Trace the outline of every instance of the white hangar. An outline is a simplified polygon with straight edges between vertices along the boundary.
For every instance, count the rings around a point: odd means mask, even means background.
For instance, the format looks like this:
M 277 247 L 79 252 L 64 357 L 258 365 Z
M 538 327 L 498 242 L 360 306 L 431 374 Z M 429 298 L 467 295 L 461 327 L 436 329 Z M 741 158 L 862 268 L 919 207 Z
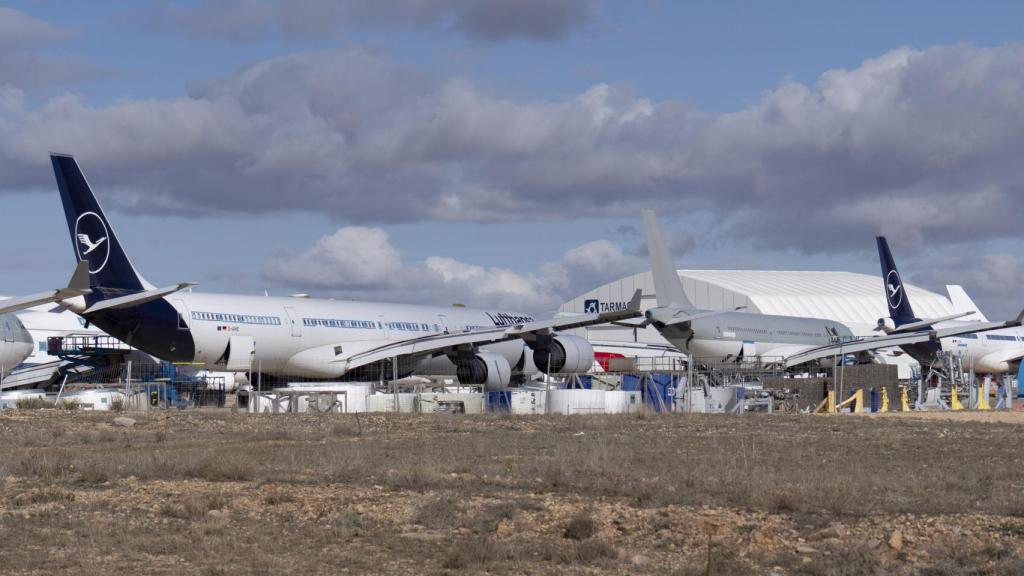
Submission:
M 837 271 L 818 271 L 678 270 L 679 275 L 687 295 L 698 309 L 725 310 L 745 306 L 745 312 L 831 319 L 845 323 L 857 335 L 873 335 L 878 319 L 889 315 L 880 276 Z M 567 313 L 579 313 L 624 308 L 635 290 L 642 289 L 643 309 L 657 306 L 652 274 L 648 271 L 605 284 L 562 305 L 559 311 Z M 954 314 L 955 310 L 948 297 L 905 283 L 908 296 L 917 316 L 923 318 L 933 318 Z M 595 341 L 624 341 L 667 344 L 655 330 L 650 328 L 636 330 L 617 326 L 592 327 L 583 335 Z

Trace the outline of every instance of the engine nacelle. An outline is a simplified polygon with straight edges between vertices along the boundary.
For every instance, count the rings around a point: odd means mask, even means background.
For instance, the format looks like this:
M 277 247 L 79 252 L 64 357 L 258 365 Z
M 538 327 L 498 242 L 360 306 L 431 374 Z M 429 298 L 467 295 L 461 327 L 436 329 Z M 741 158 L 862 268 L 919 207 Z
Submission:
M 507 388 L 511 380 L 511 367 L 507 359 L 503 356 L 494 352 L 483 350 L 471 356 L 459 358 L 456 363 L 456 374 L 460 384 L 477 385 L 483 385 L 486 390 L 498 390 Z
M 879 318 L 877 322 L 877 329 L 889 334 L 893 333 L 896 329 L 894 321 L 889 316 L 884 318 Z
M 582 374 L 588 372 L 592 369 L 594 361 L 594 353 L 592 345 L 585 339 L 570 335 L 557 335 L 539 342 L 534 346 L 533 357 L 534 363 L 540 371 L 549 374 Z

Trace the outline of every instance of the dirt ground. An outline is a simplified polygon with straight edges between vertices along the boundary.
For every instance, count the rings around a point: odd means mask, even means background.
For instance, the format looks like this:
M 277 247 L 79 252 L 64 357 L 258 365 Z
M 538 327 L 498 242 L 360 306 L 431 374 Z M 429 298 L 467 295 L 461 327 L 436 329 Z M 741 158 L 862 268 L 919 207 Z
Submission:
M 1024 453 L 1018 444 L 1024 421 L 1022 413 L 794 416 L 651 415 L 540 417 L 424 415 L 251 415 L 227 412 L 175 412 L 122 415 L 136 420 L 132 426 L 117 425 L 114 414 L 36 410 L 0 413 L 0 574 L 407 574 L 464 572 L 503 574 L 1024 574 Z

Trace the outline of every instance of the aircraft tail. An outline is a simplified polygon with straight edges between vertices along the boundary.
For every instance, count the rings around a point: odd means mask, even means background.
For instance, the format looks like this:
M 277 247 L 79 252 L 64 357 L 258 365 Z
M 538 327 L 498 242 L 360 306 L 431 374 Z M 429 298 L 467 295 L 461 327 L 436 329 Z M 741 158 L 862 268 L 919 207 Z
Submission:
M 693 309 L 693 305 L 686 296 L 676 268 L 671 259 L 667 246 L 662 237 L 657 224 L 655 213 L 650 210 L 643 210 L 649 255 L 650 256 L 658 306 L 663 307 L 675 306 L 688 310 Z
M 885 237 L 880 236 L 876 238 L 886 298 L 890 315 L 896 327 L 919 320 L 915 315 Z
M 88 262 L 91 293 L 86 299 L 90 304 L 107 298 L 152 288 L 136 271 L 123 250 L 76 160 L 71 155 L 51 154 L 51 160 L 64 209 L 76 260 Z
M 971 318 L 983 322 L 988 322 L 988 320 L 978 307 L 966 292 L 962 286 L 958 285 L 947 285 L 946 288 L 952 304 L 955 311 L 959 313 L 968 312 L 972 312 Z

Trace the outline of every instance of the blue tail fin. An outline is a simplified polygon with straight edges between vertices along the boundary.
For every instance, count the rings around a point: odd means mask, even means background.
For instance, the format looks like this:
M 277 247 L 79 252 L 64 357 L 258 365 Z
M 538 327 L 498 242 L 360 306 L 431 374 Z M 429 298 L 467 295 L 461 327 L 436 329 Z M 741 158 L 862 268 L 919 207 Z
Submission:
M 71 155 L 50 154 L 67 221 L 75 255 L 77 261 L 89 262 L 90 282 L 94 292 L 86 298 L 89 303 L 130 292 L 152 288 L 136 271 L 124 252 L 76 161 Z
M 907 323 L 920 321 L 915 315 L 885 237 L 880 236 L 876 238 L 881 266 L 886 298 L 890 315 L 896 327 Z

